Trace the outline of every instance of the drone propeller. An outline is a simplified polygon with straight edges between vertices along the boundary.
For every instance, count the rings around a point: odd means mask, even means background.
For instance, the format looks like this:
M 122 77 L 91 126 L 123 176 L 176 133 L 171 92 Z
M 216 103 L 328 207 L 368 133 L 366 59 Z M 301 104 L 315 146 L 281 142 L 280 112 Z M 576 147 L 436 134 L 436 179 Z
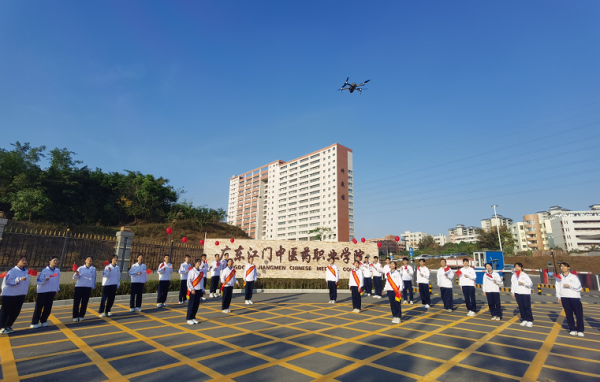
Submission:
M 363 86 L 371 80 L 366 80 L 366 81 L 362 83 L 359 85 L 357 86 Z
M 342 84 L 342 88 L 348 84 L 349 77 L 347 77 L 347 79 L 343 85 Z

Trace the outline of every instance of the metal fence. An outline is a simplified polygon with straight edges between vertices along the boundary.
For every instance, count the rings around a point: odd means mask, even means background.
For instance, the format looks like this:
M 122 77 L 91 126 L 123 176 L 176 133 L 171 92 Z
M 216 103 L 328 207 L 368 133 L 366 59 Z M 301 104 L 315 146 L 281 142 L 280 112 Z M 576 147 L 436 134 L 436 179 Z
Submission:
M 138 239 L 134 238 L 131 248 L 130 258 L 132 263 L 136 262 L 139 255 L 144 255 L 144 262 L 148 269 L 156 270 L 161 262 L 163 261 L 165 255 L 170 255 L 170 261 L 177 269 L 184 260 L 185 255 L 190 255 L 192 262 L 203 254 L 203 250 L 201 246 L 192 245 L 169 242 L 158 242 L 145 239 Z

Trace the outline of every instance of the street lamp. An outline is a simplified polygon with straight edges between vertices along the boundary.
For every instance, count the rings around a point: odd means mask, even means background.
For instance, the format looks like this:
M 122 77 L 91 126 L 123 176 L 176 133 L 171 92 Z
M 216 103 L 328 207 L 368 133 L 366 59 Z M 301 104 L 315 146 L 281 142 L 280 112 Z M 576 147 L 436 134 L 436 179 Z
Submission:
M 499 241 L 500 246 L 500 250 L 501 252 L 503 251 L 502 246 L 501 238 L 500 234 L 499 229 L 500 224 L 498 220 L 497 230 Z M 497 219 L 496 207 L 498 207 L 498 205 L 493 205 L 491 206 L 494 210 L 494 217 Z

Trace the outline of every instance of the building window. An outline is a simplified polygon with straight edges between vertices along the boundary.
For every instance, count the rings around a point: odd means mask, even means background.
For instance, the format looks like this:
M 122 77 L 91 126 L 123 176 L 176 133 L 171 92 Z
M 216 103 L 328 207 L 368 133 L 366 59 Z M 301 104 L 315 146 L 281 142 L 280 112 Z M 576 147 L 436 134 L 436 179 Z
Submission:
M 345 195 L 341 195 L 341 199 L 344 200 L 345 200 Z

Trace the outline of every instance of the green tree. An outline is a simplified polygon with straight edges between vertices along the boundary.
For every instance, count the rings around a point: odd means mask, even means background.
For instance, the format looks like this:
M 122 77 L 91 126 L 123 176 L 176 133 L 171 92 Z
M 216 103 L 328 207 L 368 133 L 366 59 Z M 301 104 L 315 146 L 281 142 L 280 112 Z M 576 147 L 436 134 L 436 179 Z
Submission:
M 20 220 L 27 219 L 31 221 L 33 215 L 41 213 L 46 206 L 52 202 L 44 195 L 43 190 L 37 189 L 23 189 L 11 195 L 10 201 L 12 210 L 15 215 L 15 219 Z
M 430 235 L 426 235 L 419 241 L 418 246 L 420 251 L 421 250 L 422 251 L 427 249 L 431 250 L 435 249 L 438 245 L 435 241 L 434 237 Z
M 479 249 L 486 250 L 500 250 L 497 229 L 494 225 L 490 230 L 485 230 L 480 228 L 476 230 Z M 503 250 L 506 254 L 514 254 L 514 239 L 511 233 L 506 226 L 501 226 L 499 229 L 502 242 Z
M 309 235 L 314 233 L 315 235 L 316 240 L 322 241 L 327 234 L 331 232 L 331 229 L 326 227 L 318 227 L 314 229 L 309 231 Z

